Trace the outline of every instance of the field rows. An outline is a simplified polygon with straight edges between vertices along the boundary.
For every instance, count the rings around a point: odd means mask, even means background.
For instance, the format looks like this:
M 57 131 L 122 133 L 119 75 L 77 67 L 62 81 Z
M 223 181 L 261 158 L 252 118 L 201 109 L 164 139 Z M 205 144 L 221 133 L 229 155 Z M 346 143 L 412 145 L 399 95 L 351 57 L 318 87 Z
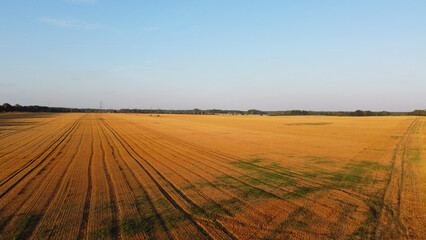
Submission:
M 378 119 L 367 122 L 377 129 L 362 135 L 364 120 L 351 119 L 347 124 L 340 118 L 320 119 L 250 118 L 226 116 L 163 116 L 112 114 L 76 114 L 5 116 L 0 122 L 0 168 L 0 239 L 96 239 L 100 238 L 119 239 L 295 239 L 320 238 L 324 239 L 349 238 L 424 238 L 425 234 L 425 185 L 425 120 L 421 118 L 398 118 L 383 124 Z M 324 120 L 333 122 L 329 124 L 315 124 Z M 319 137 L 323 140 L 314 143 L 309 141 Z M 258 121 L 264 121 L 265 127 L 259 127 Z M 287 125 L 276 121 L 291 121 Z M 329 145 L 327 141 L 341 145 Z

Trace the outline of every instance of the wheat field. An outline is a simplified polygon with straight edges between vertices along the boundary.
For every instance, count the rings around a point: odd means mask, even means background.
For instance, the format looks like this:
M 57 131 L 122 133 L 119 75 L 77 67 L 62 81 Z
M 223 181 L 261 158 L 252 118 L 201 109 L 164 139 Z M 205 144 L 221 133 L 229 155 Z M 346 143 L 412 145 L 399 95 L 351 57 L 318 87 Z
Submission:
M 52 114 L 44 113 L 0 113 L 0 239 L 325 239 L 387 239 L 391 238 L 412 239 L 426 239 L 426 118 L 405 116 L 395 117 L 258 116 L 210 115 L 182 115 L 83 113 Z

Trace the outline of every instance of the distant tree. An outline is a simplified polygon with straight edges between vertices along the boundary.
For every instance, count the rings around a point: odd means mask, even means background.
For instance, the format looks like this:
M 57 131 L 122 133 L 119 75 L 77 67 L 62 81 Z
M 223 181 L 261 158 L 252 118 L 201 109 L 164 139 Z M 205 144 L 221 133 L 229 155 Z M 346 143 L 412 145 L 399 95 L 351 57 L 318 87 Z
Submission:
M 364 111 L 360 110 L 356 110 L 353 114 L 353 116 L 365 116 L 365 115 Z
M 375 116 L 376 114 L 371 111 L 365 111 L 365 116 Z
M 8 103 L 5 103 L 2 105 L 3 111 L 7 112 L 12 111 L 13 111 L 13 107 L 9 104 Z
M 408 115 L 421 116 L 426 116 L 426 110 L 415 110 L 413 111 L 407 114 L 410 114 Z
M 304 110 L 291 110 L 289 115 L 308 115 L 309 112 Z
M 377 116 L 390 116 L 391 114 L 392 113 L 385 111 L 381 111 L 383 112 L 379 112 L 378 111 Z
M 259 111 L 260 110 L 254 109 L 249 109 L 247 112 L 247 114 L 257 114 Z
M 253 114 L 257 114 L 258 115 L 265 114 L 265 113 L 259 110 L 255 109 L 251 109 L 247 111 L 247 114 L 250 114 L 248 115 Z

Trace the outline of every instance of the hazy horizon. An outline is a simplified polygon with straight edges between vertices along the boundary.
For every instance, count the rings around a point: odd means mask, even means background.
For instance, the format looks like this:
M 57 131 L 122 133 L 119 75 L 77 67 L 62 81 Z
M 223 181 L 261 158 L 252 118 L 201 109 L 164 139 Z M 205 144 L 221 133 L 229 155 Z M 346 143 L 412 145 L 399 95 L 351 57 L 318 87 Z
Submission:
M 422 1 L 233 1 L 153 1 L 147 2 L 137 1 L 125 2 L 94 0 L 64 0 L 60 1 L 0 1 L 0 103 L 86 108 L 98 108 L 101 100 L 104 108 L 173 109 L 233 109 L 240 110 L 257 109 L 268 111 L 297 109 L 319 111 L 353 111 L 358 109 L 376 111 L 409 111 L 426 108 L 426 4 Z

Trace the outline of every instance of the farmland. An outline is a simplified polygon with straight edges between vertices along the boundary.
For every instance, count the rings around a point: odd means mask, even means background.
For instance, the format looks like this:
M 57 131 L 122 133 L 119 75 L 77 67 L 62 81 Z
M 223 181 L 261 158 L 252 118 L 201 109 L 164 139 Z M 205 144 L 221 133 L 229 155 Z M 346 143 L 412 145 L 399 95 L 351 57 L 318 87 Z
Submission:
M 378 238 L 426 239 L 426 118 L 405 116 L 393 117 L 258 116 L 202 115 L 171 115 L 84 113 L 49 114 L 45 113 L 9 113 L 0 115 L 0 239 L 146 239 L 339 239 L 346 238 L 363 239 Z

